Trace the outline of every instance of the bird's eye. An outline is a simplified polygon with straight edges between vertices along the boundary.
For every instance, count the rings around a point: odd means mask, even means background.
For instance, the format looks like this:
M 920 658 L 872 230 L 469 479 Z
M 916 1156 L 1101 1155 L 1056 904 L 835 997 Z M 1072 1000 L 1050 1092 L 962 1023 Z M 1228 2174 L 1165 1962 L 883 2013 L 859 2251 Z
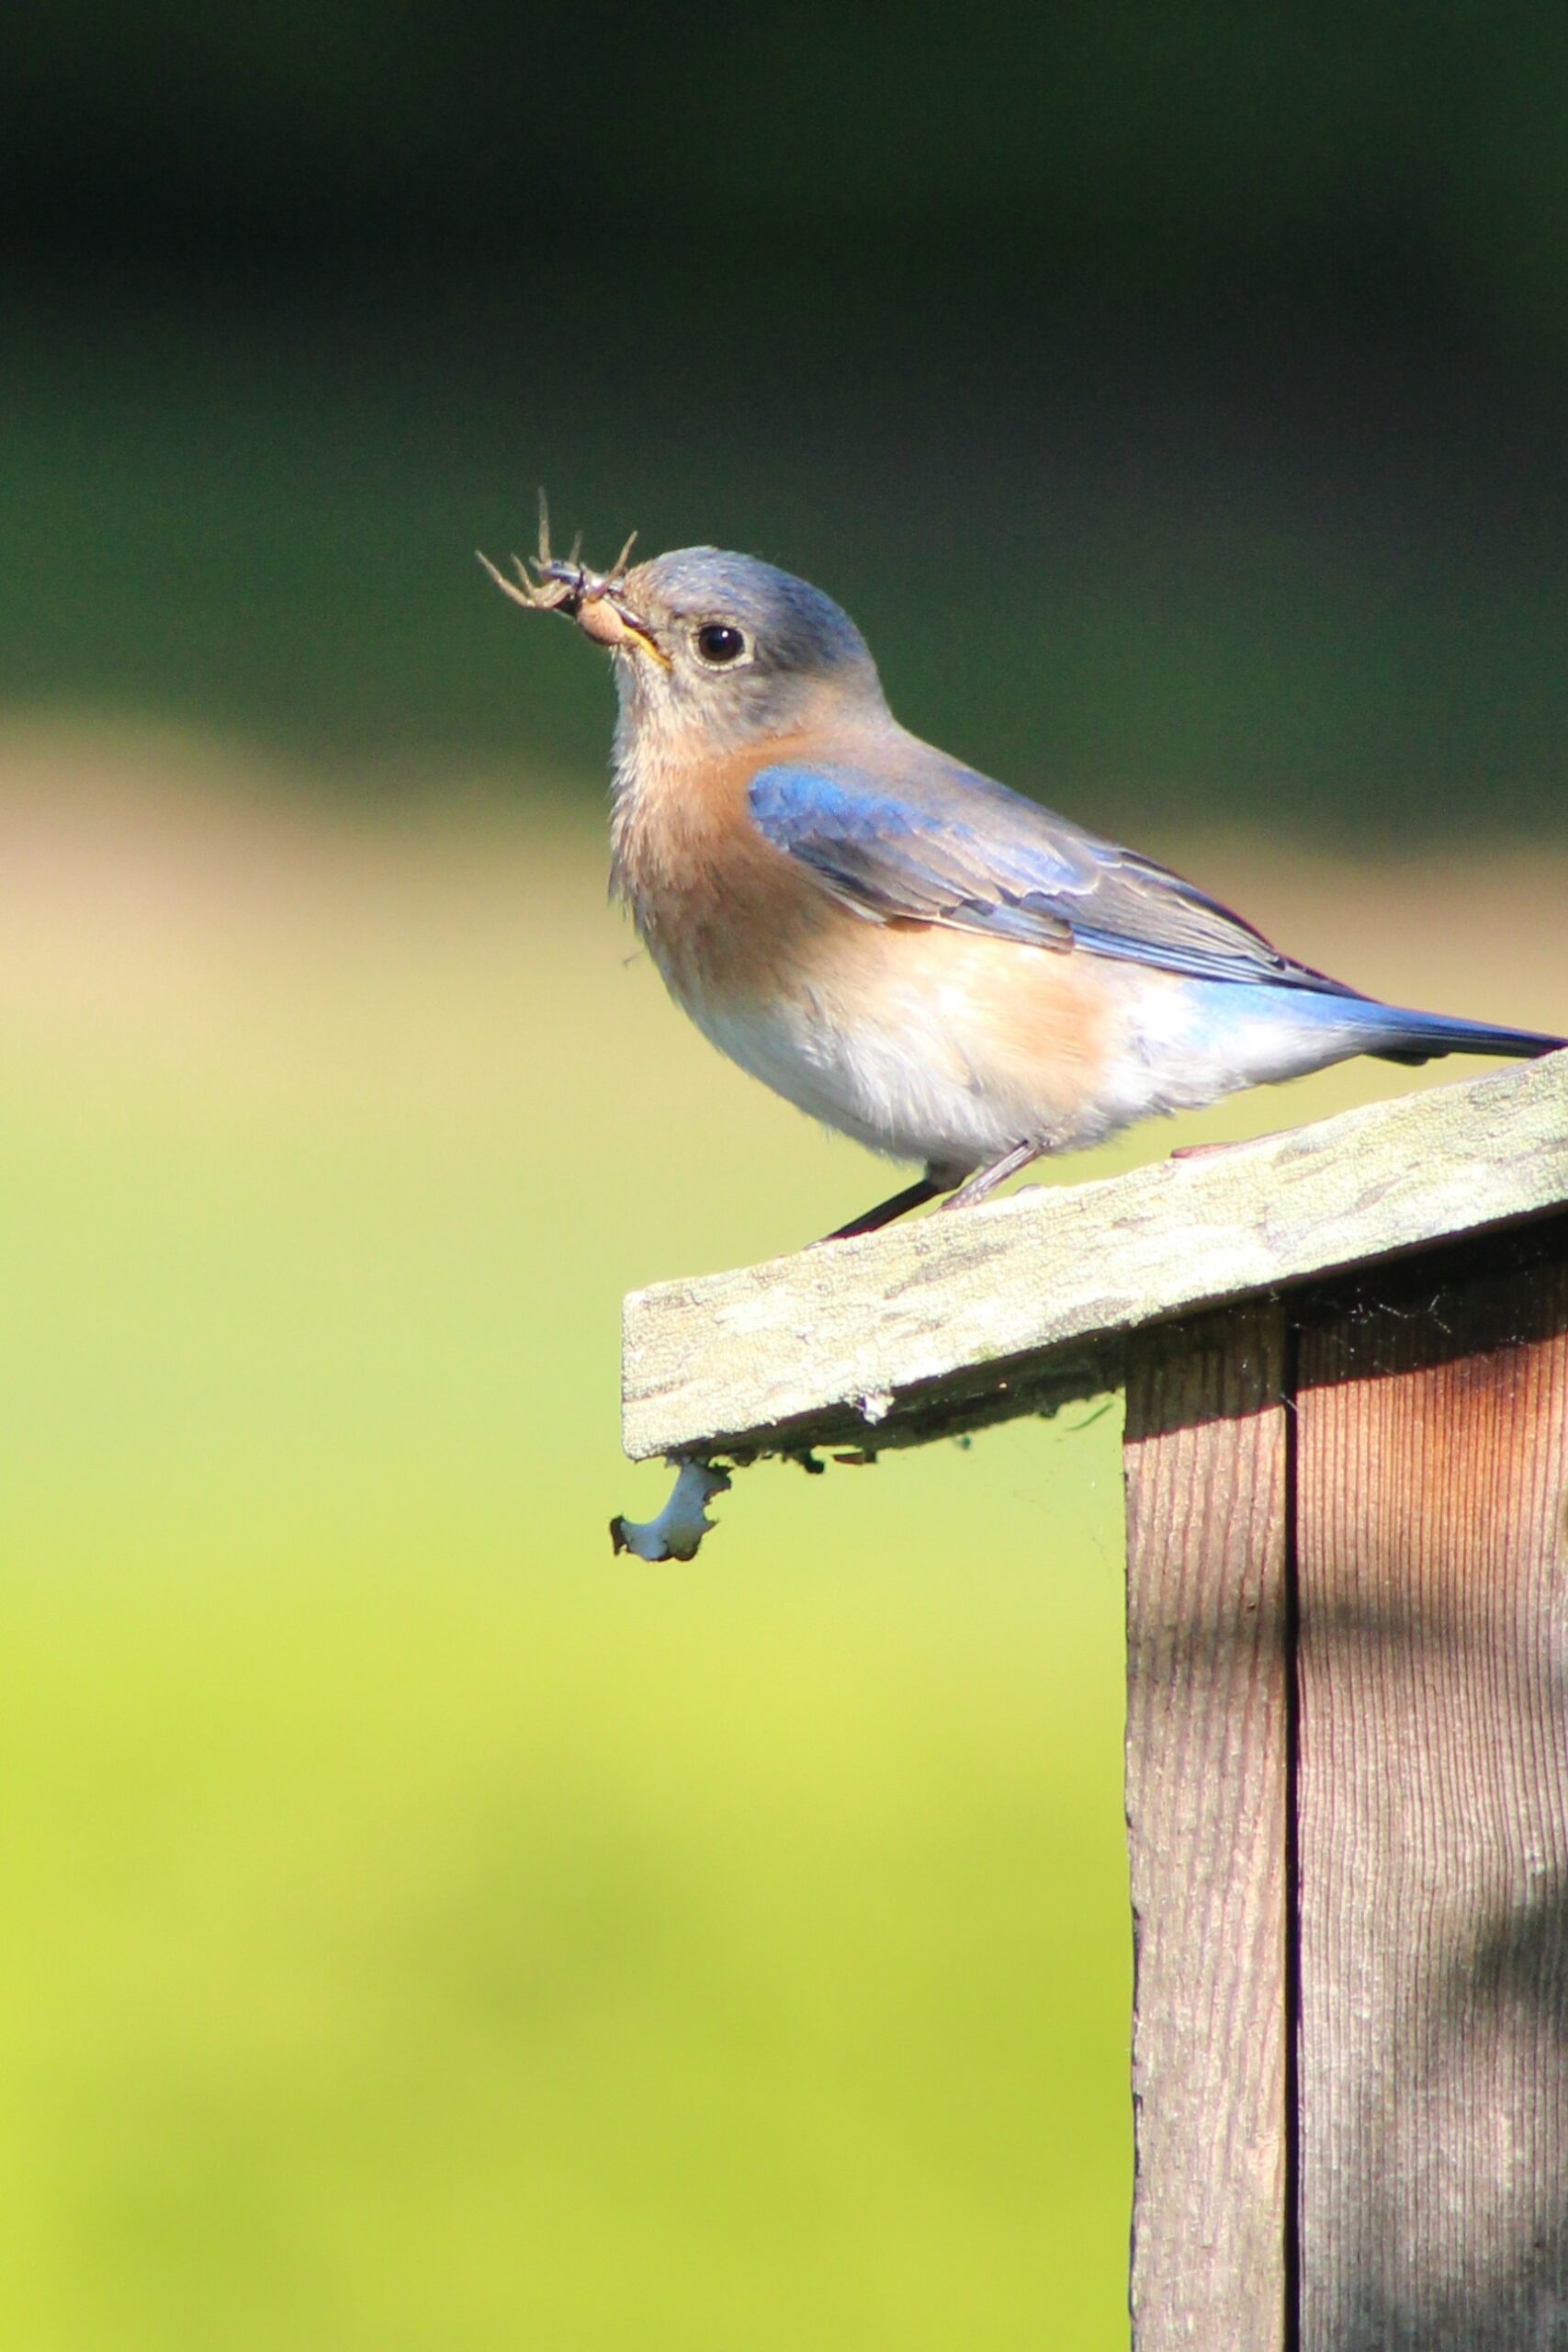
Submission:
M 695 647 L 702 660 L 710 665 L 722 666 L 732 663 L 747 651 L 747 641 L 744 633 L 735 626 L 720 623 L 710 623 L 699 628 L 695 633 Z

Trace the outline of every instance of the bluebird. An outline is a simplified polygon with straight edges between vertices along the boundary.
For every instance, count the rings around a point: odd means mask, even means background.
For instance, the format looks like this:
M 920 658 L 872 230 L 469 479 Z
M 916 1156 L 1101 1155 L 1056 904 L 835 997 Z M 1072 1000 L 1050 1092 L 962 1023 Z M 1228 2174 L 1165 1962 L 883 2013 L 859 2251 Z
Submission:
M 671 994 L 716 1047 L 805 1112 L 891 1159 L 924 1163 L 921 1177 L 828 1238 L 867 1232 L 944 1194 L 947 1208 L 975 1204 L 1035 1159 L 1095 1145 L 1143 1117 L 1205 1105 L 1247 1085 L 1280 1082 L 1359 1055 L 1410 1065 L 1451 1052 L 1532 1057 L 1564 1045 L 1555 1036 L 1386 1005 L 1280 953 L 1250 924 L 1165 866 L 1087 831 L 910 734 L 893 717 L 861 632 L 828 594 L 765 561 L 703 546 L 629 566 L 632 541 L 606 574 L 551 555 L 542 501 L 539 557 L 499 585 L 526 607 L 561 611 L 611 654 L 619 704 L 614 747 L 612 877 Z

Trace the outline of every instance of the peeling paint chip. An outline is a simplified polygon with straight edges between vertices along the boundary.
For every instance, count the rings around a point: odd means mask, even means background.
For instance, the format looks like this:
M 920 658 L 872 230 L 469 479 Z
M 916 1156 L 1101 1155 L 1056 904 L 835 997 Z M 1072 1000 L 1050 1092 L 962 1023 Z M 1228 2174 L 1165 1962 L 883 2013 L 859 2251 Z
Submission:
M 715 1523 L 705 1516 L 705 1505 L 716 1496 L 730 1489 L 731 1476 L 699 1459 L 670 1456 L 677 1473 L 674 1487 L 663 1510 L 649 1522 L 632 1522 L 618 1515 L 609 1522 L 614 1554 L 627 1552 L 647 1562 L 659 1563 L 670 1560 L 689 1561 L 695 1556 L 704 1536 Z

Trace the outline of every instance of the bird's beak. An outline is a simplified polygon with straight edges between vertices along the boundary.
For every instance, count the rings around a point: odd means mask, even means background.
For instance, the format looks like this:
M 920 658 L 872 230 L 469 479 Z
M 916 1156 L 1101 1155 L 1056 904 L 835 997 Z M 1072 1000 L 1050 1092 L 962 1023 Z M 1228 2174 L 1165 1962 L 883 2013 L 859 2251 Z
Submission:
M 643 653 L 668 670 L 671 661 L 659 644 L 650 625 L 636 613 L 612 582 L 601 582 L 590 573 L 584 581 L 581 594 L 564 606 L 586 636 L 611 650 Z

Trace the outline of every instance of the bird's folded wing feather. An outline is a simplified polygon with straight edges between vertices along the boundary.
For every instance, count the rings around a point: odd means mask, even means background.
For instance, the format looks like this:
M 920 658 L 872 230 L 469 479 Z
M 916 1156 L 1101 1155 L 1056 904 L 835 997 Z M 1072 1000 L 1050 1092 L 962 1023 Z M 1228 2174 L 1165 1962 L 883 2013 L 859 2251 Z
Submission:
M 1348 996 L 1357 993 L 1279 953 L 1260 934 L 1213 899 L 1158 865 L 1089 834 L 1021 796 L 921 745 L 908 771 L 893 782 L 868 768 L 840 763 L 776 764 L 757 771 L 748 790 L 750 818 L 767 840 L 805 865 L 829 893 L 863 916 L 879 921 L 937 923 L 1046 948 L 1083 950 L 1213 979 L 1257 980 Z

